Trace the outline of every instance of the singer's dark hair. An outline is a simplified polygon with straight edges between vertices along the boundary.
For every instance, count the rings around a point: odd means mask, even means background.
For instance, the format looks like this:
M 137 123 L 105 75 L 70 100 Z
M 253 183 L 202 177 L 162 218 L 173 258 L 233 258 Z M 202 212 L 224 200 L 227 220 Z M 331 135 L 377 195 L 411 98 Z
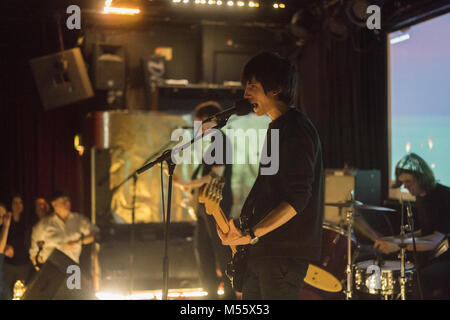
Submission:
M 418 181 L 420 186 L 425 192 L 429 193 L 436 185 L 436 180 L 433 172 L 424 159 L 423 159 L 415 153 L 411 153 L 406 155 L 401 159 L 398 162 L 395 169 L 396 182 L 394 183 L 393 187 L 399 187 L 403 184 L 399 180 L 399 176 L 404 173 L 408 174 L 412 174 Z
M 241 78 L 242 85 L 245 86 L 254 77 L 256 81 L 260 82 L 263 88 L 265 93 L 274 90 L 281 90 L 281 91 L 277 98 L 288 105 L 293 105 L 297 86 L 297 72 L 294 65 L 291 64 L 288 59 L 285 58 L 274 52 L 267 52 L 267 51 L 258 54 L 249 60 L 244 67 Z
M 209 117 L 223 110 L 221 106 L 218 102 L 214 101 L 207 101 L 202 103 L 201 103 L 195 107 L 194 112 L 194 117 L 200 119 L 204 117 Z

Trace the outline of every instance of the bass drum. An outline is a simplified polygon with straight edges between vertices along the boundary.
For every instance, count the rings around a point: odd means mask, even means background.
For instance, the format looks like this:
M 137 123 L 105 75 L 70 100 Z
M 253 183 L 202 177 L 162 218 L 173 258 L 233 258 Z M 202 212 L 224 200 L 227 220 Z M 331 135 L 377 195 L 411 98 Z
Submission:
M 347 265 L 347 247 L 348 237 L 346 232 L 341 227 L 324 224 L 322 227 L 322 248 L 320 261 L 310 264 L 304 282 L 308 285 L 327 292 L 341 292 L 343 288 L 342 282 L 346 277 L 345 273 Z M 354 262 L 359 252 L 359 247 L 355 239 L 352 237 L 351 241 L 352 259 Z

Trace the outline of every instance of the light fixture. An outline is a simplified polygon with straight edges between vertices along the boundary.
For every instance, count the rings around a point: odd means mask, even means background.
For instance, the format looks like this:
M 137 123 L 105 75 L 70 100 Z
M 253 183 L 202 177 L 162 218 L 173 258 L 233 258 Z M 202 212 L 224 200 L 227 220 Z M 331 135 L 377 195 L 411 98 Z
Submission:
M 78 153 L 81 157 L 84 154 L 85 148 L 81 143 L 81 136 L 78 134 L 77 133 L 74 137 L 74 148 Z
M 242 1 L 238 1 L 237 4 L 239 7 L 242 7 L 246 4 Z
M 368 12 L 367 14 L 367 9 L 370 5 L 368 1 L 366 0 L 351 0 L 346 3 L 346 6 L 345 11 L 348 18 L 352 23 L 360 27 L 366 27 L 366 22 L 369 16 Z
M 228 1 L 227 4 L 229 6 L 233 6 L 234 4 L 234 2 L 232 1 Z
M 220 0 L 218 0 L 216 4 L 219 6 L 220 6 L 224 3 Z
M 138 14 L 140 13 L 140 9 L 122 8 L 108 7 L 104 7 L 104 13 L 107 14 L 116 14 L 129 15 L 133 15 Z
M 278 9 L 279 7 L 278 3 L 274 3 L 273 6 L 273 8 Z

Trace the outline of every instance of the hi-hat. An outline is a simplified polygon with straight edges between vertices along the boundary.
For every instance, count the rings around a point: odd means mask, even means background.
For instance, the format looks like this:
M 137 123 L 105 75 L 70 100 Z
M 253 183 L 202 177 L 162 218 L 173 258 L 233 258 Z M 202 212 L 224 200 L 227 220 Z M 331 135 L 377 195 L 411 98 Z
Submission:
M 350 200 L 350 201 L 335 203 L 325 203 L 326 206 L 332 206 L 340 208 L 354 208 L 358 210 L 371 210 L 375 211 L 392 212 L 396 212 L 396 210 L 389 208 L 371 205 L 366 205 L 359 201 L 354 200 Z

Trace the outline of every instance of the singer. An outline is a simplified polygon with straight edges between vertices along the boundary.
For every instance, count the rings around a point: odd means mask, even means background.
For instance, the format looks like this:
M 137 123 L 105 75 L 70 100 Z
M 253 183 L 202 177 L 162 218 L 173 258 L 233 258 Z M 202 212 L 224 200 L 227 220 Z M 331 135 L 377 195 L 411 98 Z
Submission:
M 397 163 L 395 172 L 396 180 L 394 187 L 404 186 L 416 199 L 413 210 L 407 208 L 412 214 L 415 228 L 414 233 L 418 255 L 418 263 L 420 268 L 421 280 L 424 299 L 450 299 L 450 250 L 448 250 L 448 236 L 450 232 L 450 188 L 437 183 L 432 170 L 424 160 L 413 152 L 405 156 Z M 389 255 L 400 250 L 398 238 L 384 237 L 375 241 L 374 247 Z M 407 244 L 406 249 L 413 252 L 412 236 L 410 233 L 405 240 Z M 409 202 L 405 202 L 405 206 L 409 207 Z
M 321 143 L 317 131 L 305 114 L 292 106 L 297 85 L 296 70 L 288 60 L 275 53 L 264 52 L 252 58 L 245 66 L 242 75 L 242 82 L 245 87 L 244 97 L 250 101 L 257 116 L 267 115 L 272 119 L 267 132 L 265 146 L 266 150 L 271 149 L 271 144 L 278 144 L 275 149 L 279 151 L 279 170 L 273 175 L 263 175 L 262 170 L 266 165 L 261 157 L 257 178 L 245 202 L 239 219 L 229 220 L 230 230 L 226 235 L 217 229 L 223 245 L 241 245 L 239 253 L 235 254 L 228 273 L 233 279 L 233 284 L 238 290 L 242 289 L 243 299 L 276 299 L 293 300 L 298 299 L 310 261 L 320 259 L 323 215 L 323 176 Z M 279 141 L 272 141 L 271 130 L 279 130 Z

